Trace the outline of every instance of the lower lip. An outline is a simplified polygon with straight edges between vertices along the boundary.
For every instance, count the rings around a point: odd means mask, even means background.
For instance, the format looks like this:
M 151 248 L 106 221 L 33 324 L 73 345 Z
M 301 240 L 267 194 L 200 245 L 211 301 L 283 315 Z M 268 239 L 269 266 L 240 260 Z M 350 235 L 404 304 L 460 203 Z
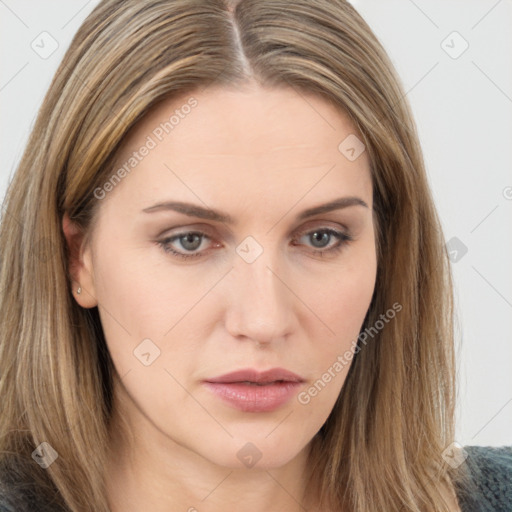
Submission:
M 289 401 L 301 385 L 300 382 L 278 382 L 261 386 L 239 382 L 233 383 L 222 383 L 204 382 L 207 388 L 230 405 L 235 408 L 245 412 L 267 412 L 275 410 Z

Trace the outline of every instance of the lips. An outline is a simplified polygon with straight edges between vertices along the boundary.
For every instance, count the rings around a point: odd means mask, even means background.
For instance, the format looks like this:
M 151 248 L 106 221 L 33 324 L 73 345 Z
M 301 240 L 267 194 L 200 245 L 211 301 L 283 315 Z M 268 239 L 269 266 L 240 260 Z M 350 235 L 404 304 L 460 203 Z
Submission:
M 301 377 L 294 373 L 280 368 L 277 368 L 262 372 L 252 369 L 240 370 L 203 381 L 204 386 L 218 398 L 228 405 L 244 412 L 269 412 L 277 409 L 287 403 L 298 390 L 304 381 Z
M 252 369 L 247 369 L 235 371 L 218 377 L 206 379 L 206 382 L 217 383 L 229 383 L 244 382 L 258 384 L 262 385 L 272 383 L 279 381 L 288 382 L 305 382 L 302 378 L 296 374 L 287 370 L 280 368 L 275 368 L 262 372 Z

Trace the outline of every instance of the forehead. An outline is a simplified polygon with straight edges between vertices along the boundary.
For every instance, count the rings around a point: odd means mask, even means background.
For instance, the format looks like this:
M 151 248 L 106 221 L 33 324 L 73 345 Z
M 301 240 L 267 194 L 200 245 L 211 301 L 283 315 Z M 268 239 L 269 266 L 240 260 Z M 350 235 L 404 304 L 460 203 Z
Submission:
M 264 203 L 267 210 L 288 209 L 299 200 L 303 208 L 344 195 L 358 195 L 371 205 L 371 181 L 366 151 L 352 161 L 340 150 L 340 144 L 349 137 L 362 138 L 345 112 L 315 95 L 300 93 L 291 88 L 271 89 L 248 87 L 241 90 L 218 88 L 207 89 L 167 100 L 154 107 L 134 128 L 126 138 L 115 162 L 114 170 L 124 166 L 129 172 L 109 198 L 121 192 L 122 199 L 116 207 L 131 211 L 140 210 L 160 201 L 173 200 L 201 202 L 214 208 L 229 209 L 236 213 Z
M 334 162 L 340 155 L 339 143 L 352 133 L 362 139 L 353 122 L 345 111 L 316 95 L 291 88 L 265 88 L 251 84 L 241 89 L 218 87 L 209 88 L 163 101 L 151 109 L 126 137 L 119 157 L 123 158 L 150 136 L 159 147 L 157 153 L 163 155 L 162 145 L 169 149 L 168 155 L 185 155 L 189 158 L 199 158 L 210 155 L 235 158 L 246 157 L 265 159 L 266 155 L 274 159 L 284 154 L 289 162 L 295 160 L 300 163 L 317 165 L 319 157 Z

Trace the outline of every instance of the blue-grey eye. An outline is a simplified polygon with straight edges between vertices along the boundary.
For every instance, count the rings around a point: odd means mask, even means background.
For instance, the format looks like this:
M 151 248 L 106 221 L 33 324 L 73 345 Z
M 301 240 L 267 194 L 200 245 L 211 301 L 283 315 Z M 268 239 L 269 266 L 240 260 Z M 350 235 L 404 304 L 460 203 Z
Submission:
M 190 251 L 194 251 L 200 247 L 202 241 L 203 235 L 198 233 L 194 233 L 190 232 L 192 233 L 188 233 L 181 235 L 177 238 L 180 242 L 183 248 Z
M 313 246 L 322 248 L 326 246 L 329 242 L 332 236 L 332 233 L 325 231 L 321 230 L 317 230 L 317 231 L 312 232 L 308 235 L 313 242 Z

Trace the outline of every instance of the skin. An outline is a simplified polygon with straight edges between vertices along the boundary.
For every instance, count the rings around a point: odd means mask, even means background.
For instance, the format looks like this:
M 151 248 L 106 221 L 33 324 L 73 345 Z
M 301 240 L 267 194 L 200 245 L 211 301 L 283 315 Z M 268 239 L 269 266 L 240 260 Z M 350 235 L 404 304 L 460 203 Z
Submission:
M 247 413 L 230 407 L 206 389 L 200 381 L 242 368 L 285 368 L 305 378 L 304 391 L 319 379 L 352 344 L 358 335 L 373 295 L 377 268 L 370 168 L 366 151 L 351 162 L 337 148 L 349 134 L 359 134 L 347 116 L 321 98 L 287 89 L 265 89 L 252 85 L 242 89 L 207 89 L 193 95 L 199 102 L 103 200 L 88 244 L 66 215 L 62 226 L 70 248 L 76 301 L 84 308 L 98 307 L 108 347 L 117 372 L 114 378 L 115 412 L 111 423 L 112 441 L 106 480 L 112 511 L 249 511 L 254 512 L 316 510 L 316 498 L 304 490 L 310 442 L 329 416 L 346 378 L 350 362 L 306 405 L 295 397 L 273 412 Z M 126 138 L 116 161 L 119 166 L 143 145 L 152 131 L 190 98 L 190 94 L 157 105 Z M 185 201 L 228 213 L 236 222 L 231 225 L 168 211 L 145 213 L 141 210 L 167 200 Z M 207 233 L 199 248 L 187 252 L 203 252 L 200 257 L 181 260 L 165 251 L 157 242 L 187 230 Z M 297 221 L 299 212 L 346 196 L 360 197 L 369 207 L 355 205 Z M 339 251 L 317 255 L 314 251 L 338 245 L 335 236 L 315 239 L 313 232 L 330 227 L 354 237 Z M 149 337 L 161 353 L 148 367 L 133 355 L 137 345 Z M 235 250 L 250 235 L 264 251 L 253 263 L 246 262 Z M 247 468 L 236 455 L 250 441 L 262 455 L 253 468 Z M 184 253 L 188 250 L 177 238 L 170 246 Z M 120 435 L 123 425 L 128 425 L 132 438 Z

